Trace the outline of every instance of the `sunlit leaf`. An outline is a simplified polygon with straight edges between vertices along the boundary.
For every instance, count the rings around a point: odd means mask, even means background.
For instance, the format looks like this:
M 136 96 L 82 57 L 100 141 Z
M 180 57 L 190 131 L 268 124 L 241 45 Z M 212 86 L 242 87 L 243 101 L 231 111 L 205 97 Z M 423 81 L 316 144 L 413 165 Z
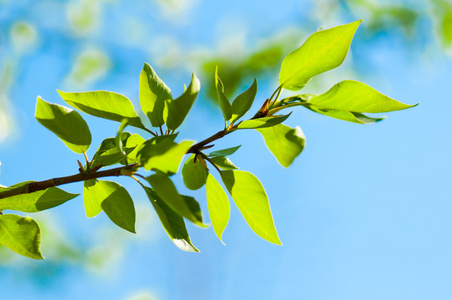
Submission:
M 35 116 L 39 123 L 54 133 L 65 143 L 68 148 L 77 153 L 82 153 L 87 151 L 91 143 L 91 134 L 88 125 L 79 113 L 67 107 L 49 103 L 38 97 L 37 99 L 36 112 Z
M 91 167 L 94 167 L 99 165 L 106 166 L 116 164 L 123 160 L 124 155 L 117 146 L 117 142 L 115 138 L 106 138 L 101 144 L 99 148 L 94 155 L 92 160 Z M 131 135 L 129 132 L 123 132 L 121 135 L 121 140 L 124 145 L 125 142 L 126 146 L 122 148 L 125 152 L 127 154 L 131 153 L 134 149 L 134 146 L 128 147 L 127 142 Z
M 45 190 L 38 191 L 30 193 L 26 193 L 5 198 L 0 198 L 0 211 L 5 210 L 12 210 L 31 213 L 46 210 L 60 205 L 78 196 L 80 194 L 72 194 L 60 189 L 56 187 L 52 187 Z M 19 183 L 7 188 L 0 187 L 0 192 L 6 191 L 15 188 L 19 187 L 32 182 L 32 181 L 25 182 Z
M 370 124 L 381 121 L 386 118 L 384 117 L 375 118 L 356 112 L 342 111 L 338 110 L 323 108 L 319 108 L 313 105 L 309 105 L 305 107 L 315 112 L 334 118 L 350 122 L 361 124 Z
M 137 154 L 140 146 L 145 142 L 145 139 L 138 134 L 132 134 L 132 135 L 128 137 L 125 141 L 123 139 L 123 143 L 125 143 L 125 149 L 127 156 L 127 162 L 130 163 L 134 163 L 138 162 L 137 158 Z M 123 160 L 119 163 L 125 164 L 125 160 Z M 129 153 L 128 151 L 129 149 L 134 149 Z
M 257 83 L 255 78 L 254 81 L 252 85 L 244 92 L 238 96 L 236 98 L 233 102 L 231 106 L 232 112 L 232 117 L 230 123 L 234 123 L 238 120 L 244 115 L 246 114 L 251 107 L 254 101 L 257 91 Z
M 238 124 L 238 129 L 250 129 L 263 128 L 270 127 L 274 126 L 283 122 L 289 117 L 291 113 L 290 113 L 286 115 L 276 116 L 266 117 L 254 119 L 247 120 L 242 122 Z
M 232 115 L 232 109 L 231 105 L 229 101 L 224 93 L 224 87 L 223 83 L 218 75 L 218 67 L 217 65 L 215 72 L 215 85 L 218 101 L 225 121 L 227 121 L 231 119 Z
M 229 200 L 227 195 L 221 186 L 215 178 L 210 174 L 208 174 L 206 185 L 207 204 L 210 218 L 212 225 L 217 236 L 222 242 L 222 235 L 228 223 L 230 216 L 230 209 L 231 211 Z
M 209 153 L 209 157 L 220 156 L 229 156 L 235 153 L 241 146 L 242 145 L 238 145 L 238 146 L 228 148 L 215 151 Z
M 148 117 L 151 122 L 152 126 L 157 127 L 161 127 L 164 123 L 163 116 L 164 104 L 166 100 L 173 100 L 170 88 L 160 79 L 152 68 L 149 64 L 145 63 L 142 71 L 140 77 L 139 98 L 142 110 Z
M 159 172 L 146 178 L 153 188 L 157 194 L 168 206 L 178 214 L 183 217 L 197 225 L 203 227 L 207 227 L 203 222 L 194 206 L 187 202 L 187 200 L 183 196 L 179 194 L 174 184 L 168 176 Z
M 129 99 L 122 95 L 113 92 L 103 91 L 96 91 L 76 93 L 67 93 L 58 90 L 58 92 L 63 99 L 70 105 L 88 114 L 98 117 L 119 122 L 120 122 L 125 118 L 129 119 L 129 125 L 141 128 L 145 128 L 135 111 L 132 104 Z
M 319 31 L 311 35 L 302 46 L 285 57 L 282 63 L 279 78 L 279 83 L 283 88 L 296 91 L 304 87 L 309 80 L 314 76 L 335 68 L 342 64 L 347 54 L 353 37 L 357 28 L 361 22 L 360 20 L 348 24 L 339 26 L 326 30 Z
M 185 251 L 194 252 L 200 252 L 192 243 L 188 234 L 185 224 L 184 219 L 170 208 L 152 189 L 147 187 L 143 186 L 165 230 L 170 238 L 174 243 L 177 247 Z
M 256 129 L 264 138 L 266 144 L 269 149 L 283 167 L 289 167 L 297 156 L 303 151 L 305 144 L 305 137 L 302 131 L 298 126 L 293 129 L 292 128 L 282 124 L 281 124 L 268 128 Z
M 29 217 L 23 217 L 12 214 L 0 215 L 0 243 L 17 253 L 24 256 L 35 259 L 43 259 L 40 248 L 40 227 L 36 221 Z
M 101 204 L 102 198 L 98 196 L 98 194 L 96 191 L 97 187 L 95 187 L 97 180 L 93 179 L 89 180 L 85 180 L 84 183 L 83 195 L 85 212 L 88 218 L 91 218 L 96 216 L 103 211 L 102 210 Z
M 194 161 L 195 155 L 191 155 L 186 161 L 182 169 L 182 175 L 184 183 L 187 188 L 192 190 L 196 190 L 202 187 L 206 182 L 207 175 L 208 173 L 206 169 L 199 161 L 198 159 L 196 163 Z
M 387 97 L 369 86 L 361 82 L 349 80 L 345 80 L 333 86 L 331 89 L 324 93 L 311 98 L 309 103 L 319 108 L 324 108 L 345 111 L 351 111 L 361 113 L 377 113 L 395 111 L 409 108 L 418 105 L 408 105 Z
M 251 229 L 259 236 L 268 241 L 275 244 L 281 245 L 273 220 L 267 195 L 260 181 L 251 173 L 244 171 L 222 171 L 221 176 L 224 184 Z
M 215 165 L 221 169 L 226 170 L 233 170 L 238 169 L 232 162 L 228 157 L 222 156 L 214 156 L 216 157 L 211 157 L 210 159 Z
M 196 99 L 200 89 L 200 82 L 198 78 L 192 73 L 192 79 L 190 84 L 187 88 L 182 95 L 172 101 L 166 101 L 165 107 L 166 113 L 164 111 L 164 119 L 169 130 L 173 130 L 177 129 L 181 125 L 191 108 L 193 104 Z

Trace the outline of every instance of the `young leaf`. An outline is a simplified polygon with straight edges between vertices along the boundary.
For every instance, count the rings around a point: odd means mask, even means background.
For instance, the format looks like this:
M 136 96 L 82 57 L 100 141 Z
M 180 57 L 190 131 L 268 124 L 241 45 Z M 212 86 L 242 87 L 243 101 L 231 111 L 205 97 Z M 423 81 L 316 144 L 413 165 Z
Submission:
M 235 153 L 241 146 L 242 145 L 238 145 L 238 146 L 228 148 L 211 152 L 208 156 L 210 157 L 219 156 L 229 156 Z
M 221 176 L 224 184 L 251 229 L 259 236 L 268 241 L 275 244 L 281 245 L 273 220 L 267 195 L 260 181 L 251 173 L 244 171 L 222 171 Z
M 310 99 L 309 103 L 319 108 L 324 108 L 345 111 L 351 111 L 361 113 L 377 113 L 395 111 L 409 108 L 418 105 L 408 105 L 390 98 L 380 93 L 366 84 L 356 81 L 346 80 L 336 84 L 329 90 L 323 94 L 318 95 Z
M 180 164 L 183 157 L 193 143 L 192 141 L 184 141 L 179 144 L 175 143 L 172 137 L 162 136 L 164 137 L 153 138 L 145 142 L 139 151 L 137 157 L 146 170 L 158 170 L 164 173 L 173 174 L 177 173 Z
M 168 128 L 170 130 L 175 130 L 181 125 L 188 113 L 197 97 L 198 93 L 200 89 L 200 82 L 198 78 L 192 73 L 192 79 L 190 84 L 181 96 L 172 101 L 166 101 L 165 104 L 166 114 L 164 113 L 164 119 Z M 165 114 L 167 119 L 165 121 Z
M 92 205 L 93 210 L 90 210 L 85 206 L 88 217 L 96 215 L 98 208 L 95 203 L 98 203 L 113 223 L 126 230 L 135 233 L 135 225 L 136 215 L 133 201 L 126 189 L 117 183 L 109 181 L 97 181 L 92 185 L 92 181 L 85 185 L 84 196 L 89 198 Z
M 218 75 L 218 67 L 217 65 L 215 72 L 215 86 L 219 103 L 225 121 L 227 121 L 231 119 L 232 115 L 232 108 L 230 103 L 224 93 L 224 86 L 219 76 Z
M 36 107 L 36 112 L 35 116 L 39 123 L 57 135 L 66 145 L 70 149 L 76 153 L 82 153 L 87 151 L 91 143 L 91 134 L 87 124 L 80 114 L 72 109 L 59 105 L 48 103 L 38 96 Z
M 244 115 L 246 114 L 251 107 L 254 101 L 257 91 L 257 83 L 255 78 L 254 81 L 252 85 L 244 92 L 238 96 L 237 97 L 233 102 L 231 106 L 232 112 L 231 124 L 235 123 L 238 120 Z
M 201 227 L 206 227 L 206 226 L 199 217 L 199 214 L 190 203 L 187 203 L 183 196 L 178 193 L 176 188 L 174 184 L 168 176 L 164 174 L 159 172 L 146 178 L 153 188 L 157 194 L 168 206 L 178 214 L 183 217 L 184 217 L 195 224 Z
M 227 195 L 221 186 L 215 178 L 210 174 L 208 174 L 206 185 L 207 204 L 210 218 L 212 225 L 217 236 L 223 244 L 222 235 L 228 223 L 230 216 L 230 205 L 229 200 Z
M 45 190 L 37 191 L 32 193 L 26 194 L 22 194 L 0 199 L 0 211 L 7 210 L 12 210 L 31 213 L 36 212 L 42 211 L 48 209 L 58 206 L 78 196 L 80 194 L 72 194 L 60 189 L 56 187 L 52 187 Z M 0 192 L 22 186 L 33 181 L 28 181 L 26 182 L 19 183 L 7 188 L 0 188 Z
M 125 147 L 127 155 L 127 162 L 130 163 L 134 163 L 138 162 L 137 158 L 137 154 L 140 146 L 145 142 L 144 138 L 137 134 L 132 134 L 132 135 L 128 137 L 125 141 L 123 139 L 123 145 L 125 142 Z M 125 164 L 125 160 L 123 160 L 119 163 Z M 128 149 L 133 149 L 129 154 Z
M 157 127 L 161 127 L 164 123 L 163 116 L 164 104 L 166 100 L 173 100 L 170 88 L 160 79 L 152 68 L 149 64 L 145 63 L 142 71 L 140 75 L 139 98 L 142 110 L 147 116 L 151 122 L 152 126 Z
M 29 217 L 23 217 L 12 214 L 0 215 L 0 243 L 17 253 L 24 256 L 35 259 L 43 259 L 43 257 L 40 248 L 40 227 L 36 221 Z
M 279 84 L 286 89 L 295 91 L 303 88 L 312 77 L 324 72 L 335 68 L 342 64 L 348 52 L 352 39 L 357 28 L 361 22 L 360 20 L 348 24 L 339 26 L 326 30 L 319 31 L 311 35 L 302 46 L 285 57 L 282 63 L 279 78 Z
M 284 167 L 289 167 L 297 156 L 301 153 L 304 148 L 305 144 L 305 136 L 301 130 L 298 126 L 293 129 L 287 126 L 282 124 L 277 125 L 269 128 L 264 128 L 256 129 L 264 138 L 266 144 L 269 149 L 277 159 L 280 164 Z
M 211 157 L 210 160 L 218 167 L 224 170 L 234 170 L 238 169 L 231 161 L 228 157 L 222 156 L 214 156 L 216 157 Z
M 99 148 L 94 155 L 90 167 L 93 168 L 100 165 L 103 166 L 107 166 L 119 163 L 124 157 L 124 155 L 117 146 L 117 142 L 115 138 L 106 138 L 101 144 Z M 124 145 L 125 142 L 126 146 L 123 149 L 127 155 L 134 150 L 134 146 L 128 147 L 127 142 L 131 135 L 129 132 L 123 132 L 121 135 L 121 140 Z
M 291 113 L 290 113 L 286 115 L 276 116 L 266 117 L 254 119 L 247 120 L 242 122 L 238 124 L 238 129 L 251 129 L 262 128 L 271 127 L 279 124 L 283 122 L 289 117 Z
M 119 122 L 120 122 L 125 118 L 129 119 L 129 125 L 140 128 L 145 128 L 135 111 L 132 104 L 129 99 L 122 95 L 113 92 L 103 91 L 96 91 L 76 93 L 68 93 L 58 90 L 58 92 L 65 102 L 74 107 L 88 114 L 98 117 Z
M 188 234 L 185 224 L 184 219 L 170 208 L 152 189 L 147 187 L 143 186 L 164 228 L 170 238 L 178 248 L 185 251 L 192 252 L 200 252 L 192 243 Z
M 196 190 L 202 187 L 206 182 L 208 172 L 204 166 L 198 161 L 195 163 L 194 161 L 195 155 L 191 155 L 186 161 L 182 169 L 182 175 L 184 183 L 187 188 L 192 190 Z
M 102 210 L 101 203 L 102 199 L 97 195 L 99 194 L 95 190 L 99 187 L 94 187 L 97 182 L 97 180 L 93 179 L 89 180 L 85 180 L 84 183 L 83 195 L 85 212 L 88 218 L 91 218 L 97 216 Z

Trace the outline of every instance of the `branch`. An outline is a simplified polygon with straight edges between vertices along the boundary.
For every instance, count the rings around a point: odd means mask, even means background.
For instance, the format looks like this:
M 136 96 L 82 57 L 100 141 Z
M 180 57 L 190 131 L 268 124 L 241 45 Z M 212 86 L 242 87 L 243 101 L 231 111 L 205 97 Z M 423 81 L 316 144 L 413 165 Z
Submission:
M 46 180 L 42 181 L 31 182 L 22 186 L 5 191 L 0 193 L 0 199 L 22 194 L 27 194 L 53 187 L 65 184 L 77 182 L 104 177 L 115 176 L 127 176 L 131 175 L 130 171 L 138 164 L 132 164 L 130 165 L 116 168 L 97 172 L 80 173 L 73 175 L 64 177 L 60 177 Z

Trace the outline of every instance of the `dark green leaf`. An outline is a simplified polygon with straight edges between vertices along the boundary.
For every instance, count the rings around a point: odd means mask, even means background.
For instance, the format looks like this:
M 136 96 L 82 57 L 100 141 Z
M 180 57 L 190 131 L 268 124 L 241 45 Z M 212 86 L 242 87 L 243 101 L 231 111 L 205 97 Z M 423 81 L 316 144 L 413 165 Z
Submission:
M 37 191 L 32 193 L 26 194 L 22 194 L 0 199 L 0 211 L 5 210 L 12 210 L 32 213 L 41 211 L 55 207 L 64 203 L 78 196 L 80 194 L 72 194 L 60 189 L 56 187 L 52 187 L 45 190 Z M 22 186 L 33 181 L 28 181 L 26 182 L 19 183 L 7 188 L 0 188 L 0 192 Z
M 40 248 L 40 227 L 36 221 L 29 217 L 23 217 L 12 214 L 7 214 L 3 215 L 0 215 L 0 243 L 17 253 L 24 256 L 35 259 L 43 259 L 43 257 Z
M 197 159 L 196 164 L 194 161 L 195 155 L 191 155 L 186 161 L 182 169 L 182 175 L 184 183 L 187 188 L 192 190 L 196 190 L 202 187 L 206 182 L 207 175 L 208 173 L 205 167 Z
M 68 148 L 77 153 L 82 153 L 87 151 L 91 143 L 91 134 L 88 125 L 78 112 L 66 107 L 49 103 L 38 97 L 37 99 L 36 112 L 35 117 L 42 125 L 54 133 L 65 143 Z
M 218 75 L 218 65 L 215 70 L 215 86 L 217 94 L 218 99 L 223 116 L 225 120 L 226 121 L 230 120 L 232 116 L 232 109 L 231 105 L 229 101 L 224 93 L 224 87 L 223 83 Z
M 283 122 L 289 117 L 291 113 L 290 113 L 286 115 L 276 116 L 266 117 L 248 120 L 242 122 L 238 124 L 238 129 L 251 129 L 262 128 L 271 127 L 279 124 Z
M 244 92 L 238 96 L 237 97 L 233 102 L 231 106 L 232 110 L 232 113 L 231 124 L 235 123 L 238 120 L 244 115 L 246 114 L 251 107 L 254 101 L 257 91 L 257 83 L 255 78 L 254 81 L 252 85 Z
M 170 238 L 174 243 L 177 247 L 185 251 L 194 252 L 200 252 L 192 243 L 188 234 L 185 224 L 184 219 L 170 208 L 152 189 L 147 187 L 143 186 L 164 228 Z
M 174 130 L 178 128 L 182 123 L 190 110 L 193 104 L 197 97 L 198 93 L 200 89 L 200 82 L 198 78 L 192 73 L 192 79 L 190 84 L 181 96 L 177 98 L 172 101 L 166 101 L 165 104 L 164 119 L 169 130 Z
M 242 145 L 238 145 L 238 146 L 228 148 L 215 151 L 211 152 L 208 156 L 210 157 L 219 156 L 229 156 L 235 153 L 241 146 Z
M 298 126 L 293 129 L 283 124 L 280 124 L 269 128 L 265 128 L 257 129 L 256 130 L 261 133 L 264 138 L 266 144 L 269 149 L 277 159 L 280 164 L 284 167 L 289 167 L 297 156 L 303 151 L 305 144 L 305 136 L 301 130 Z
M 296 91 L 304 87 L 309 80 L 314 76 L 335 68 L 342 64 L 347 54 L 353 37 L 361 21 L 359 20 L 348 24 L 339 26 L 326 30 L 319 31 L 311 35 L 302 46 L 285 57 L 281 66 L 279 78 L 279 83 L 283 88 Z
M 199 218 L 199 215 L 197 211 L 192 208 L 194 207 L 187 203 L 183 196 L 179 194 L 174 184 L 168 176 L 160 172 L 150 176 L 146 179 L 150 183 L 154 190 L 161 199 L 173 210 L 178 214 L 192 222 L 201 227 L 206 227 Z
M 224 170 L 233 170 L 238 169 L 231 161 L 228 157 L 222 156 L 216 156 L 209 159 L 218 167 Z
M 222 171 L 221 176 L 224 184 L 246 221 L 251 228 L 257 235 L 270 242 L 281 245 L 273 220 L 267 195 L 260 181 L 251 173 L 243 171 Z
M 103 91 L 96 91 L 77 93 L 66 93 L 58 90 L 58 92 L 63 99 L 70 105 L 88 114 L 98 117 L 119 122 L 121 122 L 125 118 L 129 119 L 129 125 L 144 129 L 145 128 L 135 111 L 132 104 L 129 99 L 122 95 L 113 92 Z
M 166 100 L 173 100 L 170 88 L 160 79 L 152 68 L 149 64 L 145 63 L 142 71 L 140 77 L 139 98 L 142 110 L 148 117 L 151 122 L 152 126 L 157 127 L 161 127 L 164 123 L 163 116 L 164 104 Z
M 215 178 L 210 174 L 208 174 L 206 185 L 206 192 L 208 209 L 211 222 L 215 232 L 220 241 L 224 244 L 222 240 L 222 235 L 228 223 L 230 216 L 230 205 L 229 200 L 227 195 L 221 186 Z
M 106 138 L 101 144 L 99 148 L 94 155 L 91 165 L 91 168 L 101 165 L 102 166 L 107 166 L 119 163 L 124 157 L 124 154 L 118 149 L 117 144 L 115 138 Z M 129 132 L 123 132 L 121 135 L 121 142 L 127 146 L 123 149 L 127 155 L 134 150 L 134 146 L 130 145 L 126 145 L 128 140 L 131 136 Z

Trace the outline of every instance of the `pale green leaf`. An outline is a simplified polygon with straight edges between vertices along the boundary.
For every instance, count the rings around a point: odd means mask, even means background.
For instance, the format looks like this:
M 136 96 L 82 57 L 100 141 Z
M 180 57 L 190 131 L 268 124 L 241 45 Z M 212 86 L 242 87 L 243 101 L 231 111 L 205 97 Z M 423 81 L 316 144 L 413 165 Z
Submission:
M 41 239 L 40 228 L 36 221 L 29 217 L 23 217 L 12 214 L 6 214 L 4 215 L 0 215 L 0 243 L 17 253 L 24 256 L 35 259 L 43 259 L 43 257 L 40 248 Z
M 361 124 L 370 124 L 381 121 L 386 117 L 382 117 L 376 118 L 370 117 L 361 113 L 355 112 L 343 111 L 323 108 L 319 108 L 313 105 L 306 105 L 305 107 L 315 112 L 334 118 L 350 122 Z
M 279 78 L 279 83 L 283 88 L 291 90 L 298 90 L 304 87 L 309 80 L 314 76 L 335 68 L 342 64 L 348 52 L 352 39 L 361 21 L 359 20 L 348 24 L 339 26 L 326 30 L 319 31 L 311 35 L 302 46 L 285 57 L 282 63 Z
M 233 102 L 231 106 L 232 112 L 231 124 L 235 123 L 238 120 L 244 115 L 246 114 L 251 107 L 254 101 L 257 91 L 257 83 L 255 78 L 254 81 L 252 85 L 244 92 L 238 96 L 236 98 Z
M 79 113 L 67 107 L 49 103 L 38 97 L 36 107 L 36 112 L 35 116 L 39 123 L 54 133 L 65 143 L 68 148 L 77 153 L 82 153 L 87 151 L 91 143 L 91 134 L 88 125 Z
M 235 153 L 241 146 L 242 145 L 238 145 L 238 146 L 228 148 L 215 151 L 211 152 L 208 156 L 210 157 L 219 156 L 229 156 Z
M 101 214 L 102 210 L 101 204 L 102 198 L 97 194 L 100 194 L 96 191 L 98 187 L 95 187 L 97 180 L 93 179 L 90 180 L 85 180 L 84 183 L 83 195 L 85 212 L 88 218 L 91 218 L 97 216 L 100 212 Z
M 138 162 L 137 158 L 137 154 L 139 149 L 144 142 L 145 144 L 145 139 L 138 134 L 133 134 L 127 138 L 128 139 L 122 142 L 125 143 L 125 147 L 127 155 L 127 161 L 129 164 L 132 163 L 136 163 Z M 125 160 L 124 160 L 119 163 L 125 164 Z M 133 149 L 129 154 L 128 149 Z
M 305 144 L 305 137 L 302 131 L 298 126 L 293 129 L 292 128 L 282 124 L 281 124 L 268 128 L 255 129 L 260 133 L 261 133 L 267 146 L 272 153 L 277 159 L 280 164 L 284 167 L 289 167 L 297 156 L 303 151 Z
M 289 117 L 291 113 L 290 113 L 286 115 L 277 116 L 265 117 L 254 119 L 247 120 L 242 122 L 238 124 L 238 129 L 251 129 L 262 128 L 271 127 L 279 124 L 283 122 Z
M 319 108 L 324 108 L 345 111 L 351 111 L 361 113 L 377 113 L 395 111 L 409 108 L 418 105 L 408 105 L 387 97 L 369 86 L 361 82 L 349 80 L 345 80 L 333 86 L 331 89 L 324 93 L 316 96 L 310 99 L 309 103 Z
M 184 183 L 187 188 L 192 190 L 196 190 L 202 187 L 206 182 L 207 175 L 208 173 L 206 169 L 198 159 L 195 163 L 194 161 L 195 155 L 191 155 L 186 161 L 182 169 L 182 175 Z
M 172 101 L 165 101 L 165 106 L 164 119 L 169 130 L 174 130 L 178 128 L 182 123 L 190 110 L 193 104 L 196 99 L 200 89 L 200 82 L 198 78 L 193 73 L 190 85 L 187 88 L 182 95 Z
M 222 156 L 214 156 L 216 157 L 211 157 L 210 160 L 218 167 L 224 170 L 233 170 L 238 169 L 232 162 L 228 157 Z
M 139 98 L 142 110 L 148 117 L 151 122 L 152 126 L 157 127 L 161 127 L 164 123 L 163 116 L 164 104 L 166 100 L 173 100 L 170 88 L 160 79 L 152 68 L 149 64 L 145 63 L 142 71 L 140 75 Z
M 228 223 L 230 216 L 230 209 L 231 211 L 229 200 L 227 195 L 221 186 L 215 178 L 210 174 L 208 174 L 206 185 L 207 204 L 210 218 L 212 225 L 217 236 L 223 244 L 222 235 Z
M 188 234 L 185 224 L 184 219 L 170 208 L 152 189 L 147 187 L 143 186 L 165 230 L 170 238 L 174 243 L 177 247 L 185 251 L 194 252 L 200 252 L 192 243 Z
M 251 229 L 259 236 L 268 241 L 275 244 L 281 245 L 273 220 L 267 195 L 260 181 L 251 173 L 244 171 L 222 171 L 221 176 L 224 184 Z
M 183 217 L 197 225 L 201 227 L 206 227 L 206 226 L 199 217 L 199 214 L 196 210 L 183 196 L 179 194 L 174 184 L 168 176 L 160 172 L 157 173 L 146 178 L 153 188 L 157 194 L 168 206 L 178 214 Z
M 215 86 L 219 103 L 225 122 L 226 121 L 230 120 L 232 116 L 232 109 L 231 105 L 224 92 L 224 87 L 223 83 L 218 75 L 218 67 L 217 65 L 215 72 Z
M 30 193 L 22 194 L 0 199 L 0 211 L 7 210 L 12 210 L 32 213 L 37 212 L 56 207 L 78 196 L 80 194 L 72 194 L 60 189 L 56 187 L 52 187 L 45 190 L 38 191 Z M 0 188 L 0 192 L 8 190 L 22 186 L 33 181 L 29 181 L 25 182 L 19 183 L 7 188 Z
M 104 91 L 96 91 L 76 93 L 67 93 L 58 90 L 58 92 L 63 99 L 70 105 L 88 114 L 98 117 L 119 122 L 120 122 L 125 118 L 129 119 L 129 125 L 144 129 L 145 128 L 135 111 L 131 101 L 123 95 L 112 92 Z

